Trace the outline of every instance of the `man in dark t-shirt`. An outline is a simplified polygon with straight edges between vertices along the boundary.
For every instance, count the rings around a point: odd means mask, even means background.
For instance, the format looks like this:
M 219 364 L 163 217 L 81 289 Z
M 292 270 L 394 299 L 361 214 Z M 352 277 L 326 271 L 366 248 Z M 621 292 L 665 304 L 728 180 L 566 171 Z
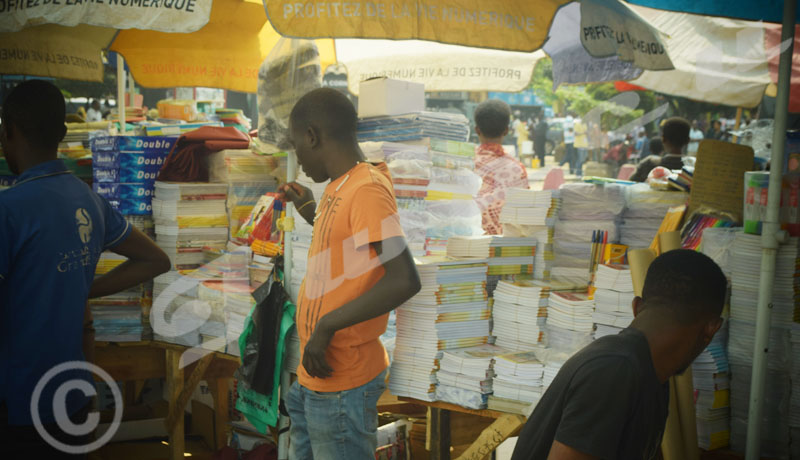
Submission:
M 648 269 L 642 296 L 634 299 L 633 306 L 635 321 L 618 335 L 604 337 L 587 346 L 566 362 L 542 398 L 520 434 L 512 460 L 655 459 L 658 455 L 668 413 L 669 378 L 684 371 L 708 344 L 722 324 L 721 314 L 724 302 L 727 282 L 719 267 L 708 256 L 689 250 L 674 250 L 659 256 Z
M 662 140 L 664 151 L 664 155 L 651 155 L 641 160 L 636 170 L 629 180 L 637 182 L 645 182 L 653 169 L 659 166 L 662 166 L 670 170 L 682 169 L 683 165 L 682 158 L 684 148 L 688 145 L 691 126 L 687 120 L 679 117 L 668 118 L 664 123 L 662 134 Z

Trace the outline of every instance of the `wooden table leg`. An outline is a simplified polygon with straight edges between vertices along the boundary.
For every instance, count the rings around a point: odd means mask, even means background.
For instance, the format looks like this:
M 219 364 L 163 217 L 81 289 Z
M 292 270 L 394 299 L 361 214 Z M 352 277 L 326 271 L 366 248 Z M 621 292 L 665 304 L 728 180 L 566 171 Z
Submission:
M 229 394 L 228 392 L 231 379 L 225 378 L 220 378 L 209 382 L 214 400 L 214 422 L 215 444 L 215 450 L 221 449 L 227 445 L 228 440 L 229 402 Z
M 430 407 L 429 412 L 430 454 L 430 460 L 450 460 L 451 439 L 450 424 L 450 411 L 445 409 L 436 408 Z
M 181 352 L 177 350 L 166 349 L 166 378 L 169 391 L 169 412 L 174 413 L 183 387 L 183 370 L 180 366 L 180 360 Z M 184 431 L 184 419 L 182 411 L 172 428 L 168 433 L 169 437 L 170 460 L 182 460 L 184 457 L 185 446 Z

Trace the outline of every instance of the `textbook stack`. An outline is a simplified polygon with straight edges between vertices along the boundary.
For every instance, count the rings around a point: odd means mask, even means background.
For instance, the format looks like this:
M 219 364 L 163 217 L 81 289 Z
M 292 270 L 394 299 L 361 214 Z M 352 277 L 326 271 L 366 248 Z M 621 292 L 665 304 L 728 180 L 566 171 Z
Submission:
M 495 376 L 493 384 L 493 394 L 489 397 L 488 404 L 489 409 L 526 415 L 531 412 L 530 406 L 536 404 L 543 393 L 544 365 L 533 351 L 506 354 L 496 356 L 494 368 Z
M 495 356 L 505 353 L 507 351 L 496 346 L 487 344 L 480 346 L 444 351 L 437 374 L 438 385 L 436 393 L 437 399 L 443 401 L 474 409 L 482 409 L 486 408 L 488 397 L 492 392 L 492 380 L 494 376 L 494 368 Z
M 697 422 L 698 443 L 700 447 L 706 450 L 713 450 L 728 446 L 730 442 L 731 415 L 730 410 L 730 382 L 729 365 L 725 347 L 728 337 L 728 322 L 726 321 L 708 346 L 695 360 L 692 365 L 693 384 L 695 391 L 695 407 Z
M 488 344 L 490 329 L 490 313 L 485 290 L 485 283 L 487 268 L 486 260 L 455 259 L 444 257 L 425 257 L 419 259 L 417 267 L 420 275 L 422 287 L 419 293 L 397 309 L 397 337 L 389 383 L 389 387 L 393 394 L 425 400 L 434 400 L 436 396 L 436 373 L 443 351 Z
M 509 189 L 506 194 L 506 201 L 500 216 L 500 221 L 503 225 L 505 236 L 518 237 L 524 236 L 535 238 L 537 242 L 536 254 L 534 264 L 534 279 L 541 280 L 549 280 L 554 260 L 553 247 L 554 228 L 560 205 L 560 193 L 556 190 L 550 190 L 538 191 L 522 189 Z
M 554 267 L 552 271 L 552 278 L 558 281 L 586 285 L 589 281 L 589 262 L 592 257 L 592 238 L 594 230 L 608 233 L 608 243 L 616 243 L 618 239 L 617 224 L 625 205 L 624 187 L 617 184 L 596 185 L 585 183 L 572 183 L 563 185 L 560 190 L 561 202 L 554 234 Z
M 214 351 L 226 352 L 231 355 L 240 356 L 238 340 L 244 328 L 245 319 L 253 307 L 254 301 L 251 295 L 252 289 L 246 281 L 208 280 L 201 283 L 198 288 L 198 299 L 208 303 L 211 313 L 208 319 L 199 329 L 202 347 Z
M 550 288 L 537 285 L 534 281 L 520 281 L 514 282 L 500 281 L 494 293 L 494 302 L 492 310 L 493 324 L 492 334 L 496 337 L 495 344 L 511 351 L 528 351 L 538 347 L 544 346 L 547 315 L 547 307 Z
M 787 457 L 789 453 L 790 430 L 787 415 L 790 411 L 790 402 L 791 381 L 790 377 L 791 357 L 790 332 L 795 316 L 795 299 L 798 293 L 794 282 L 799 276 L 800 242 L 799 238 L 790 238 L 788 243 L 779 246 L 775 271 L 770 332 L 768 345 L 766 386 L 763 413 L 761 455 L 769 457 Z M 730 323 L 728 353 L 731 371 L 731 446 L 734 451 L 743 452 L 745 446 L 754 343 L 761 255 L 761 236 L 737 232 L 731 251 L 731 282 Z
M 228 219 L 226 207 L 227 191 L 227 184 L 159 182 L 155 183 L 155 196 L 152 201 L 156 235 L 156 242 L 169 256 L 174 269 L 179 270 L 196 269 L 204 263 L 203 248 L 222 249 L 226 246 L 228 235 Z
M 166 137 L 116 136 L 98 136 L 91 139 L 93 184 L 94 191 L 109 201 L 113 207 L 125 215 L 152 215 L 151 202 L 153 197 L 155 180 L 177 138 Z
M 568 292 L 551 292 L 547 309 L 547 319 L 546 323 L 547 329 L 548 347 L 571 355 L 592 341 L 594 325 L 593 321 L 594 301 L 590 299 L 586 293 Z
M 666 214 L 671 207 L 683 205 L 688 200 L 688 194 L 676 191 L 661 191 L 653 190 L 646 184 L 636 184 L 626 188 L 626 207 L 622 217 L 622 222 L 620 226 L 620 243 L 635 249 L 649 247 L 655 237 Z
M 608 264 L 598 266 L 594 283 L 596 289 L 594 293 L 595 311 L 592 317 L 596 325 L 595 339 L 605 336 L 618 334 L 621 330 L 629 326 L 633 319 L 632 303 L 635 296 L 629 267 L 624 265 Z
M 426 200 L 430 178 L 430 170 L 433 164 L 427 147 L 388 142 L 383 142 L 381 147 L 392 178 L 400 223 L 404 231 L 411 254 L 415 257 L 424 256 L 428 228 L 430 224 L 430 216 L 426 209 Z
M 488 258 L 488 266 L 487 293 L 491 298 L 499 280 L 513 280 L 522 276 L 532 277 L 533 273 L 536 248 L 536 242 L 535 238 L 494 236 L 483 235 L 470 237 L 454 236 L 449 239 L 447 245 L 447 255 L 453 257 L 467 257 Z
M 142 340 L 143 331 L 142 310 L 142 304 L 145 294 L 143 285 L 139 285 L 121 292 L 104 297 L 90 300 L 89 303 L 92 314 L 96 341 L 110 341 L 115 342 L 138 341 Z M 108 251 L 101 254 L 95 272 L 96 278 L 106 274 L 128 259 L 123 256 Z

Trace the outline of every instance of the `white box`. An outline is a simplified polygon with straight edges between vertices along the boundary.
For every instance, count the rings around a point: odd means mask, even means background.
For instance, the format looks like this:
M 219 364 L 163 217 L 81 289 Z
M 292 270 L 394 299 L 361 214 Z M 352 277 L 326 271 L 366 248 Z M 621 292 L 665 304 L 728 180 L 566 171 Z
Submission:
M 362 118 L 399 115 L 424 111 L 425 105 L 424 84 L 391 79 L 382 77 L 361 81 L 359 88 L 358 116 Z

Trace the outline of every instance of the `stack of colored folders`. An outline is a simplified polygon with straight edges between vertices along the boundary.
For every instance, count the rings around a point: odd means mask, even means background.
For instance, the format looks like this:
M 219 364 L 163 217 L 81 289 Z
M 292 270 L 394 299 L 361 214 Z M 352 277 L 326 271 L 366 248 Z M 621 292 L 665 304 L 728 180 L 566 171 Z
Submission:
M 422 288 L 419 293 L 397 309 L 397 337 L 389 383 L 389 387 L 393 394 L 427 400 L 435 399 L 437 365 L 443 351 L 481 345 L 488 342 L 490 330 L 490 313 L 485 288 L 487 266 L 485 260 L 456 259 L 443 257 L 426 257 L 419 260 L 417 267 L 420 274 Z

